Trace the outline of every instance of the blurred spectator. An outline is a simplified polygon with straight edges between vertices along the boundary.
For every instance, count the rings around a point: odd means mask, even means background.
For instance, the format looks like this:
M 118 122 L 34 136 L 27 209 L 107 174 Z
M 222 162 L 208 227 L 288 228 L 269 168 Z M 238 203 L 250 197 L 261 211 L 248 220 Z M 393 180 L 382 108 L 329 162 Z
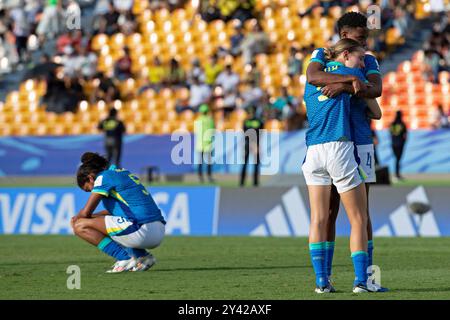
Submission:
M 98 86 L 96 87 L 95 94 L 96 100 L 103 100 L 107 103 L 108 103 L 114 102 L 112 101 L 120 99 L 120 93 L 112 78 L 110 77 L 105 76 L 105 74 L 100 72 L 97 77 L 98 81 Z
M 114 6 L 114 5 L 111 1 L 108 8 L 108 12 L 103 15 L 102 18 L 104 21 L 106 25 L 106 34 L 108 35 L 112 35 L 117 32 L 119 31 L 119 29 L 118 20 L 120 15 Z
M 116 78 L 121 81 L 132 77 L 132 73 L 131 69 L 132 65 L 132 61 L 130 56 L 130 52 L 128 47 L 124 47 L 124 55 L 118 60 L 114 69 L 114 73 Z
M 288 60 L 288 74 L 291 79 L 295 76 L 301 74 L 303 61 L 302 61 L 301 57 L 301 53 L 299 53 L 295 47 L 291 47 L 290 50 L 290 54 Z
M 408 28 L 408 19 L 407 19 L 405 11 L 400 8 L 395 8 L 394 12 L 394 16 L 393 25 L 398 31 L 400 36 L 402 37 L 406 37 Z
M 112 0 L 97 0 L 96 3 L 96 5 L 94 11 L 94 15 L 97 16 L 101 16 L 105 14 L 109 11 L 110 7 L 110 1 Z
M 64 53 L 64 49 L 68 46 L 70 46 L 74 48 L 77 48 L 81 46 L 83 38 L 83 34 L 82 30 L 74 30 L 72 31 L 68 31 L 63 33 L 57 38 L 56 47 L 57 53 L 60 54 Z
M 108 117 L 100 122 L 98 125 L 98 130 L 105 132 L 105 141 L 104 143 L 108 162 L 117 166 L 120 167 L 121 156 L 122 150 L 122 145 L 123 135 L 125 134 L 126 130 L 125 126 L 123 122 L 117 118 L 117 109 L 111 107 Z
M 430 10 L 435 21 L 439 19 L 445 11 L 445 4 L 444 0 L 429 0 Z
M 298 103 L 297 99 L 293 96 L 289 94 L 288 89 L 287 87 L 283 87 L 282 90 L 282 95 L 276 99 L 274 103 L 273 104 L 273 108 L 277 111 L 278 119 L 281 120 L 285 121 L 291 117 L 296 114 L 296 108 L 298 107 Z
M 71 78 L 76 76 L 77 72 L 82 70 L 81 69 L 81 62 L 73 47 L 69 45 L 67 46 L 66 46 L 64 50 L 64 54 L 62 57 L 62 63 L 64 66 L 64 75 Z
M 259 71 L 255 62 L 252 62 L 252 63 L 245 66 L 245 71 L 246 71 L 244 80 L 247 82 L 256 83 L 254 84 L 259 86 L 261 82 L 261 72 Z
M 222 93 L 223 99 L 223 108 L 225 116 L 226 116 L 230 113 L 236 108 L 236 104 L 238 95 L 238 86 L 240 82 L 239 75 L 233 71 L 231 65 L 227 65 L 224 71 L 220 73 L 216 80 L 215 85 L 221 87 L 223 94 Z
M 17 7 L 11 10 L 10 15 L 13 21 L 13 33 L 15 37 L 16 48 L 18 57 L 20 62 L 26 62 L 30 59 L 27 48 L 27 43 L 30 32 L 29 24 L 27 18 L 27 14 L 25 10 L 25 5 L 24 0 L 20 0 Z
M 198 78 L 194 78 L 193 83 L 190 88 L 190 97 L 187 106 L 177 106 L 176 109 L 178 113 L 182 112 L 186 110 L 191 110 L 197 112 L 200 105 L 205 104 L 209 104 L 211 96 L 211 88 L 205 84 L 200 82 Z
M 393 152 L 396 159 L 396 163 L 395 167 L 396 173 L 396 179 L 402 180 L 403 178 L 400 173 L 400 163 L 403 153 L 404 148 L 407 138 L 407 128 L 402 118 L 402 111 L 397 111 L 395 120 L 390 126 L 390 130 L 392 145 Z
M 118 21 L 118 25 L 120 29 L 120 32 L 127 36 L 132 34 L 136 31 L 137 27 L 137 23 L 134 16 L 131 11 L 127 11 L 129 12 L 122 13 L 119 18 Z
M 264 123 L 261 119 L 256 116 L 256 110 L 254 107 L 250 107 L 248 111 L 248 116 L 244 123 L 244 128 L 243 126 L 244 134 L 244 163 L 242 169 L 241 168 L 240 186 L 244 188 L 246 178 L 247 166 L 249 163 L 250 157 L 250 153 L 252 153 L 254 158 L 254 163 L 255 165 L 253 175 L 253 184 L 255 187 L 259 185 L 259 178 L 260 172 L 259 168 L 260 164 L 260 130 L 264 128 Z
M 444 112 L 443 107 L 442 105 L 439 105 L 435 110 L 433 114 L 432 128 L 435 129 L 439 129 L 446 128 L 444 129 L 450 128 L 448 115 Z
M 80 50 L 80 54 L 81 62 L 80 61 L 81 67 L 81 74 L 85 79 L 89 79 L 93 78 L 96 72 L 98 59 L 96 54 L 85 46 L 82 46 Z
M 199 82 L 205 82 L 205 73 L 203 69 L 200 64 L 200 62 L 198 58 L 195 58 L 192 62 L 192 67 L 187 76 L 187 81 L 188 85 L 191 85 L 193 83 L 193 79 L 196 78 L 197 78 L 201 81 Z
M 223 68 L 223 66 L 219 63 L 218 58 L 219 57 L 215 54 L 210 57 L 210 58 L 208 62 L 204 67 L 205 71 L 205 83 L 208 85 L 213 86 L 215 82 L 218 75 L 222 72 Z
M 178 61 L 174 58 L 171 58 L 168 73 L 166 81 L 169 86 L 181 86 L 186 84 L 186 78 L 184 70 L 183 70 Z
M 333 6 L 337 5 L 341 5 L 342 1 L 330 0 L 314 0 L 312 5 L 303 12 L 299 13 L 299 16 L 302 18 L 308 15 L 311 15 L 313 11 L 317 8 L 321 8 L 323 9 L 322 14 L 322 16 L 328 16 L 329 12 L 329 9 Z
M 235 32 L 230 38 L 230 54 L 235 57 L 241 54 L 241 44 L 245 36 L 243 32 L 242 24 L 241 26 L 240 24 L 235 27 Z
M 58 54 L 63 54 L 66 47 L 72 45 L 72 37 L 70 32 L 64 32 L 64 33 L 60 35 L 57 39 L 56 46 L 56 50 Z
M 161 88 L 164 80 L 166 76 L 166 70 L 158 57 L 155 57 L 153 61 L 153 65 L 152 66 L 148 68 L 148 80 L 146 85 L 142 87 L 139 91 L 140 93 L 150 88 L 154 90 L 159 91 Z
M 199 2 L 198 11 L 199 15 L 200 14 L 201 18 L 207 22 L 210 22 L 217 19 L 223 19 L 220 12 L 219 8 L 217 7 L 215 3 L 213 3 L 209 0 L 200 0 Z
M 241 44 L 241 49 L 243 54 L 244 64 L 248 64 L 252 63 L 256 55 L 262 53 L 268 53 L 270 44 L 270 41 L 268 36 L 263 30 L 259 23 L 256 23 L 253 28 L 251 32 L 247 34 Z
M 252 106 L 256 107 L 256 114 L 260 114 L 262 107 L 262 99 L 264 95 L 264 91 L 260 88 L 256 82 L 252 81 L 248 81 L 248 89 L 241 93 L 242 103 L 241 108 L 246 109 Z
M 77 107 L 80 101 L 84 100 L 83 90 L 77 78 L 73 78 L 65 77 L 63 80 L 58 78 L 55 73 L 51 73 L 47 81 L 47 90 L 45 94 L 41 100 L 41 104 L 45 105 L 47 111 L 52 112 L 58 113 L 71 112 L 76 112 Z
M 39 24 L 37 27 L 36 33 L 39 35 L 41 45 L 46 39 L 54 39 L 59 33 L 61 29 L 61 21 L 62 9 L 60 0 L 47 0 L 47 4 L 44 10 Z
M 430 49 L 425 51 L 425 54 L 423 66 L 424 75 L 426 79 L 435 83 L 439 82 L 438 81 L 439 63 L 439 59 L 440 61 L 439 54 L 435 51 Z
M 214 181 L 212 177 L 212 157 L 214 130 L 215 126 L 213 117 L 211 116 L 209 108 L 207 104 L 202 104 L 199 108 L 200 116 L 196 119 L 194 123 L 195 141 L 196 151 L 199 157 L 198 174 L 200 182 L 204 183 L 203 172 L 202 166 L 206 158 L 207 173 L 209 182 L 213 183 Z
M 114 7 L 119 13 L 124 13 L 129 12 L 131 11 L 133 6 L 134 0 L 112 0 Z
M 236 10 L 232 13 L 231 17 L 231 21 L 233 19 L 237 19 L 241 21 L 241 23 L 243 23 L 247 20 L 254 19 L 255 17 L 254 13 L 253 13 L 255 5 L 256 0 L 240 0 L 236 2 L 240 3 L 239 4 Z M 227 0 L 221 0 L 224 4 L 228 2 Z

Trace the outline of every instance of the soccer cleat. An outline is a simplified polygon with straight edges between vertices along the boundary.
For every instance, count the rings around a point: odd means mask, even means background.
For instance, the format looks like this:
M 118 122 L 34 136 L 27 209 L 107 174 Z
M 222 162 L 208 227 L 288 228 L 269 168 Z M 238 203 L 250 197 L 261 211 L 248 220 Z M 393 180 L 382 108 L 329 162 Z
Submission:
M 370 290 L 373 292 L 388 292 L 389 290 L 390 289 L 381 286 L 378 284 L 374 283 L 370 285 L 369 286 Z
M 328 285 L 324 287 L 318 286 L 316 286 L 315 291 L 315 293 L 321 294 L 325 293 L 329 293 L 334 292 L 330 290 L 332 290 L 332 285 L 331 287 L 329 283 Z M 334 291 L 334 288 L 333 289 Z
M 328 286 L 330 290 L 330 293 L 335 293 L 336 291 L 332 283 L 331 279 L 329 279 L 328 282 Z
M 136 259 L 134 258 L 130 258 L 132 259 L 124 260 L 120 260 L 115 263 L 110 270 L 106 271 L 106 273 L 119 273 L 129 271 L 136 266 Z
M 148 254 L 148 255 L 141 257 L 136 260 L 136 263 L 130 271 L 136 272 L 141 271 L 145 271 L 149 269 L 156 263 L 156 259 L 155 258 L 152 254 Z
M 353 287 L 353 293 L 366 293 L 375 292 L 373 291 L 367 287 L 367 286 L 360 283 L 360 284 L 357 285 Z

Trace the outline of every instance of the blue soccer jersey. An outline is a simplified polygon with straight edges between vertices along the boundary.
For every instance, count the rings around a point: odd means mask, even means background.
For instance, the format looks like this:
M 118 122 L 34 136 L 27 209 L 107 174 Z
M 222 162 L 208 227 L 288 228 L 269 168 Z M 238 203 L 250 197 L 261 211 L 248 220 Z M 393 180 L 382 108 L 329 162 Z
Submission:
M 112 215 L 117 216 L 124 217 L 131 221 L 142 224 L 158 221 L 165 222 L 160 210 L 156 204 L 152 197 L 136 176 L 124 169 L 118 169 L 112 165 L 109 169 L 102 172 L 96 178 L 92 192 L 100 194 L 104 196 L 102 202 L 104 206 Z
M 354 96 L 351 100 L 350 118 L 350 122 L 352 134 L 352 139 L 356 145 L 361 145 L 372 144 L 373 142 L 370 125 L 369 121 L 366 114 L 367 106 L 366 102 L 362 99 Z M 377 60 L 372 54 L 365 54 L 364 60 L 365 68 L 361 69 L 362 73 L 366 77 L 371 74 L 380 74 L 379 65 Z M 317 48 L 312 54 L 310 62 L 316 62 L 321 63 L 325 67 L 327 63 L 324 51 L 324 48 Z
M 323 94 L 319 88 L 307 83 L 305 87 L 305 91 L 304 98 L 305 102 L 309 128 L 306 134 L 306 142 L 307 146 L 336 141 L 353 141 L 352 135 L 352 131 L 350 123 L 350 94 L 346 93 L 342 93 L 334 98 L 329 98 Z M 346 68 L 343 64 L 336 62 L 330 62 L 326 65 L 325 72 L 347 75 L 353 75 L 357 76 L 363 81 L 365 80 L 361 70 L 356 68 Z

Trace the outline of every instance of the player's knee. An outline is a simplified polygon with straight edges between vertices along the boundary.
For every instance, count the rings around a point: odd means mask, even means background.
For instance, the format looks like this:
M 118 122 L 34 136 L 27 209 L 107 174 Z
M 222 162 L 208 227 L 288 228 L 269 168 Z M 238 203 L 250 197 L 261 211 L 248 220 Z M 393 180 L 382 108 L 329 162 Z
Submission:
M 74 223 L 73 230 L 75 235 L 80 236 L 85 233 L 87 228 L 86 229 L 86 224 L 82 221 L 78 221 Z
M 362 212 L 360 213 L 358 213 L 354 214 L 350 222 L 352 225 L 353 226 L 362 226 L 366 227 L 368 222 L 367 214 L 366 214 Z
M 328 217 L 316 217 L 312 219 L 311 220 L 311 226 L 318 228 L 325 228 L 328 226 L 329 222 L 329 221 Z

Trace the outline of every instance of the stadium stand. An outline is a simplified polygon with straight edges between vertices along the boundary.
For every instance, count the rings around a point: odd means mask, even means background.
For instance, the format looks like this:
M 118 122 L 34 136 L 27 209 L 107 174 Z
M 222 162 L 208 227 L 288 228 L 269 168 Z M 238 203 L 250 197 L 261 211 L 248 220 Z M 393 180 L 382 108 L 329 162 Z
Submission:
M 272 130 L 300 129 L 288 125 L 288 120 L 278 114 L 271 105 L 282 95 L 283 87 L 287 87 L 288 93 L 301 101 L 306 78 L 304 74 L 312 48 L 326 45 L 335 38 L 334 23 L 343 11 L 342 7 L 332 6 L 326 16 L 320 7 L 301 17 L 299 13 L 308 9 L 313 1 L 259 0 L 254 2 L 254 18 L 249 17 L 242 21 L 228 17 L 207 22 L 198 13 L 199 1 L 184 1 L 177 7 L 162 6 L 153 8 L 148 0 L 125 1 L 132 5 L 128 11 L 126 7 L 104 9 L 93 29 L 80 32 L 61 32 L 56 42 L 60 49 L 52 58 L 53 62 L 63 65 L 56 69 L 54 83 L 43 77 L 34 77 L 22 82 L 18 89 L 8 93 L 4 102 L 0 102 L 0 135 L 60 135 L 97 134 L 97 122 L 106 116 L 111 105 L 118 108 L 130 134 L 167 134 L 177 130 L 193 131 L 193 123 L 196 116 L 195 109 L 177 113 L 176 106 L 185 103 L 190 97 L 189 85 L 186 80 L 166 81 L 170 59 L 177 59 L 175 74 L 189 74 L 193 67 L 193 61 L 197 59 L 198 75 L 209 76 L 212 69 L 214 79 L 228 64 L 239 77 L 238 92 L 243 93 L 257 85 L 264 93 L 257 103 L 266 119 L 266 128 Z M 449 97 L 448 42 L 439 46 L 439 56 L 446 56 L 444 65 L 436 71 L 434 80 L 429 75 L 429 47 L 417 52 L 410 61 L 405 61 L 399 65 L 397 70 L 386 74 L 383 79 L 384 89 L 380 102 L 384 115 L 382 120 L 377 122 L 376 129 L 387 128 L 396 110 L 401 109 L 410 128 L 430 128 L 436 106 L 442 105 L 445 113 L 450 111 Z M 416 0 L 394 8 L 384 8 L 393 17 L 384 21 L 386 32 L 379 33 L 369 41 L 370 48 L 376 50 L 379 60 L 386 59 L 395 48 L 404 44 L 407 36 L 407 26 L 411 19 L 423 19 L 430 16 L 430 5 L 428 1 Z M 213 107 L 217 130 L 241 129 L 246 115 L 242 96 L 235 99 L 236 109 L 225 118 L 222 108 L 226 96 L 221 88 L 214 88 L 209 104 Z M 72 94 L 67 106 L 75 106 L 71 112 L 53 112 L 46 95 L 56 82 Z M 232 55 L 230 41 L 240 25 L 243 29 L 242 48 L 250 50 L 252 61 L 248 61 L 246 53 Z M 15 72 L 14 61 L 4 49 L 0 54 L 0 73 Z M 36 31 L 29 31 L 28 46 L 38 47 L 39 40 Z M 3 32 L 2 41 L 13 41 L 14 33 Z M 348 5 L 347 11 L 364 10 L 364 5 Z M 217 66 L 208 66 L 211 56 L 218 55 Z M 294 112 L 304 116 L 304 107 L 299 103 Z M 448 25 L 445 19 L 441 32 L 448 36 Z M 162 62 L 162 67 L 155 68 L 154 60 L 157 56 Z M 78 75 L 77 82 L 71 81 L 70 71 Z M 120 77 L 118 81 L 118 65 L 123 66 Z M 69 69 L 78 63 L 83 66 L 75 70 Z M 39 16 L 32 21 L 39 25 Z

